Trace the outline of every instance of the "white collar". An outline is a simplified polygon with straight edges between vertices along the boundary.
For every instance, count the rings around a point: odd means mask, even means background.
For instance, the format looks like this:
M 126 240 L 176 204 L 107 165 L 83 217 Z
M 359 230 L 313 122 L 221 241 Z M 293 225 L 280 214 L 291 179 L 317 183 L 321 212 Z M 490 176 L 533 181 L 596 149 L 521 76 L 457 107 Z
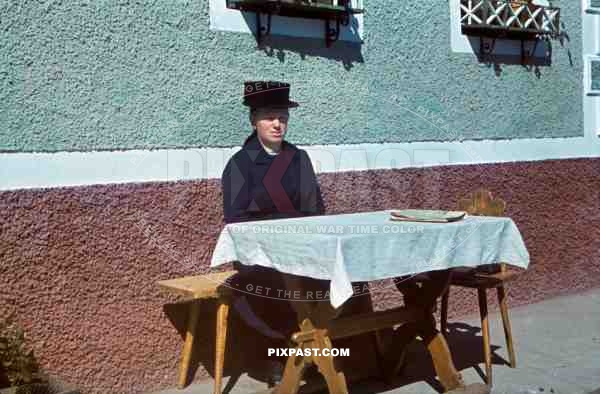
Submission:
M 274 156 L 278 155 L 279 151 L 276 151 L 264 145 L 260 139 L 259 137 L 258 139 L 261 145 L 267 154 Z

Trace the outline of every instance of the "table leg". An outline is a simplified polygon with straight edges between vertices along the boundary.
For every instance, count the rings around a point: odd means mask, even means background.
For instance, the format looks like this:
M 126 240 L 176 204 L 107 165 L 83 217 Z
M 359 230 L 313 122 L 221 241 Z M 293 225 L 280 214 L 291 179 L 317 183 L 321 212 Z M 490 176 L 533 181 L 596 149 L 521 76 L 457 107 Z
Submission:
M 299 388 L 305 366 L 310 363 L 316 364 L 319 371 L 323 376 L 327 384 L 329 392 L 333 394 L 347 394 L 348 392 L 345 376 L 339 368 L 335 359 L 331 354 L 332 345 L 331 340 L 327 334 L 327 326 L 340 311 L 333 308 L 327 299 L 319 301 L 295 301 L 291 303 L 298 317 L 300 331 L 292 338 L 304 338 L 298 341 L 298 346 L 294 349 L 311 349 L 310 356 L 290 356 L 287 361 L 282 381 L 275 393 L 280 394 L 296 394 Z M 320 286 L 317 282 L 290 275 L 284 275 L 285 287 L 293 293 L 303 294 L 311 287 Z M 329 349 L 329 356 L 323 356 L 323 349 Z M 318 349 L 319 354 L 315 356 L 312 349 Z
M 345 377 L 337 364 L 335 357 L 331 356 L 332 344 L 330 338 L 325 334 L 325 330 L 315 329 L 312 323 L 309 319 L 305 319 L 302 325 L 300 333 L 309 333 L 310 339 L 304 341 L 294 348 L 296 350 L 300 349 L 305 352 L 309 351 L 312 353 L 308 356 L 294 354 L 288 357 L 282 381 L 275 392 L 278 394 L 296 394 L 299 388 L 304 369 L 309 363 L 315 363 L 326 382 L 330 394 L 348 394 L 348 391 Z M 324 348 L 330 351 L 327 356 L 323 355 Z M 318 349 L 319 354 L 315 354 L 313 349 Z
M 439 332 L 428 342 L 427 347 L 432 359 L 436 373 L 441 383 L 447 391 L 462 387 L 464 387 L 464 383 L 460 374 L 456 369 L 451 358 L 451 354 L 444 336 Z
M 289 356 L 287 360 L 282 380 L 275 391 L 276 394 L 296 394 L 299 389 L 303 371 L 307 363 L 304 356 L 295 356 Z M 300 345 L 294 349 L 301 348 Z
M 315 348 L 320 349 L 320 354 L 313 357 L 313 360 L 326 381 L 328 388 L 329 394 L 348 394 L 348 390 L 346 380 L 344 373 L 340 370 L 336 359 L 331 355 L 332 345 L 330 338 L 322 333 L 319 329 L 316 334 Z M 329 352 L 327 356 L 323 355 L 323 349 L 329 349 Z
M 194 336 L 196 332 L 200 310 L 200 305 L 195 301 L 190 304 L 187 326 L 186 338 L 182 352 L 180 368 L 179 380 L 178 384 L 179 388 L 183 388 L 187 385 L 188 372 L 192 354 L 194 340 Z
M 423 321 L 413 324 L 405 324 L 399 332 L 404 332 L 400 340 L 402 344 L 402 352 L 407 344 L 412 341 L 416 335 L 420 335 L 430 353 L 435 370 L 442 385 L 448 391 L 458 388 L 465 387 L 461 376 L 454 364 L 445 338 L 436 328 L 433 312 L 436 303 L 439 296 L 446 292 L 450 282 L 451 275 L 450 271 L 436 271 L 429 273 L 430 279 L 423 282 L 420 286 L 410 281 L 399 282 L 397 286 L 404 296 L 405 304 L 410 307 L 419 307 L 428 312 L 426 317 Z

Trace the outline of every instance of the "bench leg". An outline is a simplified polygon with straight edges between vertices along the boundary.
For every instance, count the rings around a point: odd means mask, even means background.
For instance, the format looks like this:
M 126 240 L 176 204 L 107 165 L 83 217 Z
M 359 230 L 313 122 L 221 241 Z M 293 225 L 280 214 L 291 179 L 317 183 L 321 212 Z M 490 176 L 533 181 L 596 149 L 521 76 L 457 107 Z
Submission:
M 193 302 L 190 307 L 188 318 L 186 337 L 182 353 L 181 360 L 179 378 L 178 386 L 180 389 L 185 387 L 187 383 L 188 373 L 192 354 L 194 339 L 198 322 L 200 306 L 197 302 Z
M 229 299 L 219 298 L 218 303 L 216 327 L 216 337 L 215 360 L 215 377 L 214 394 L 221 394 L 221 390 L 223 374 L 225 350 L 226 350 L 226 342 L 228 322 L 228 315 L 230 306 Z

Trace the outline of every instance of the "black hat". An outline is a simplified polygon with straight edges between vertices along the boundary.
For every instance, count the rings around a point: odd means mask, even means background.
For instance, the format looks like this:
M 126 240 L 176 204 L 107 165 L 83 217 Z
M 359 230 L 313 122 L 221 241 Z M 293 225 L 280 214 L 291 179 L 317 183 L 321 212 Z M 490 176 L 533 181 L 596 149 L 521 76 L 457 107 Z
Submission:
M 299 104 L 289 99 L 290 84 L 276 81 L 246 81 L 244 84 L 244 99 L 243 104 L 252 108 L 268 107 L 279 108 L 283 108 L 298 107 Z

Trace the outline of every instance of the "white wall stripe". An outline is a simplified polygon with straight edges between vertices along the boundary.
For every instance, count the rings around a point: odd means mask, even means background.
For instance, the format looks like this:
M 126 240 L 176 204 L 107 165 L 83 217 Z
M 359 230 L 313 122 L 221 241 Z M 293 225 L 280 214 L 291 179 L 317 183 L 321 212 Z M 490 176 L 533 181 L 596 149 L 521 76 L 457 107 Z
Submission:
M 142 150 L 102 152 L 18 153 L 0 153 L 0 190 L 8 190 L 120 183 L 193 180 L 219 178 L 228 159 L 239 147 L 228 148 L 172 149 L 146 151 Z M 307 150 L 318 173 L 418 167 L 428 167 L 444 165 L 472 165 L 494 163 L 580 158 L 600 158 L 600 140 L 589 135 L 585 137 L 449 142 L 423 142 L 405 143 L 312 146 L 302 147 Z

